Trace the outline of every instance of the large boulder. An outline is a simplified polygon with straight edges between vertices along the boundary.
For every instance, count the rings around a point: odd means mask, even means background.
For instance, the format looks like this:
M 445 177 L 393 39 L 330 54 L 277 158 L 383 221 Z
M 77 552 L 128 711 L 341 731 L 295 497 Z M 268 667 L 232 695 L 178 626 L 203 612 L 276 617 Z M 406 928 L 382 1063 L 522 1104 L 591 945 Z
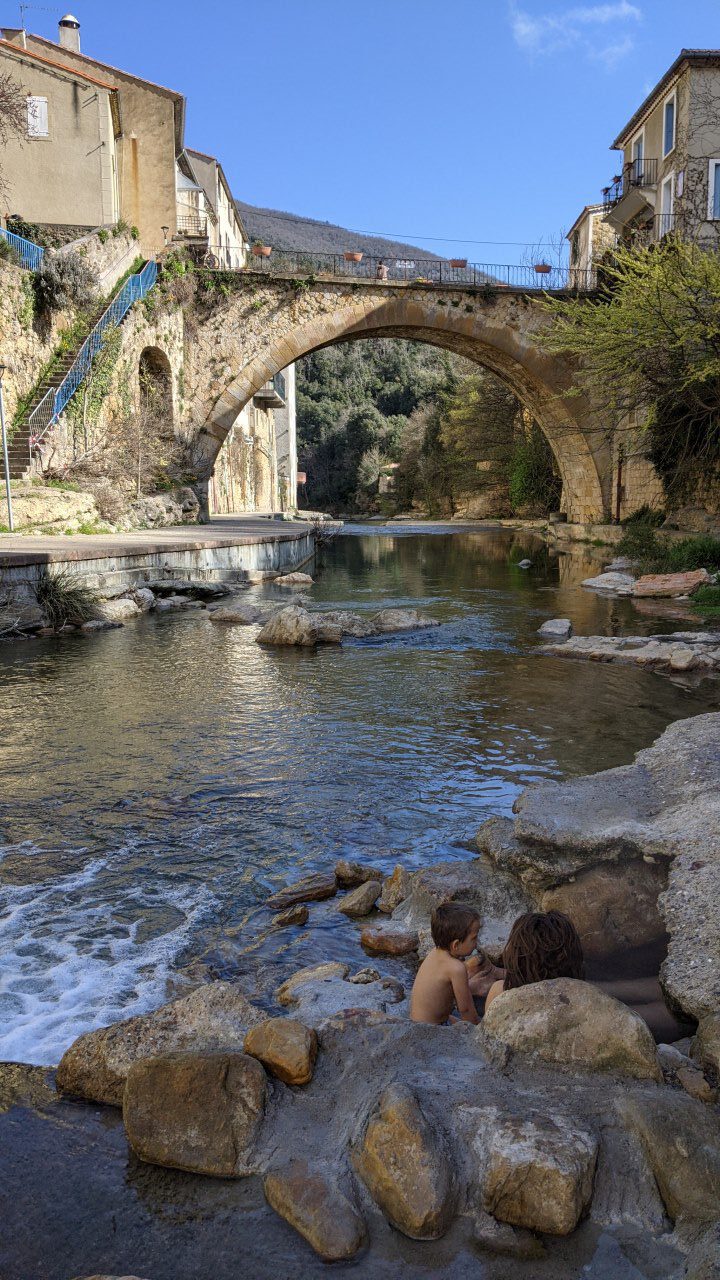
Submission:
M 128 1073 L 134 1062 L 162 1054 L 192 1049 L 242 1052 L 246 1032 L 252 1026 L 265 1020 L 266 1015 L 252 1005 L 236 985 L 229 982 L 215 982 L 201 986 L 194 991 L 146 1015 L 139 1015 L 80 1036 L 63 1055 L 57 1070 L 57 1086 L 61 1091 L 95 1101 L 121 1106 Z
M 378 906 L 380 911 L 391 915 L 411 894 L 412 885 L 411 873 L 401 864 L 397 864 L 391 876 L 384 881 Z
M 652 1095 L 621 1095 L 616 1105 L 624 1122 L 640 1139 L 669 1216 L 673 1219 L 686 1218 L 715 1223 L 720 1216 L 720 1119 L 715 1111 L 685 1095 L 664 1089 Z
M 364 638 L 376 634 L 376 630 L 371 621 L 363 616 L 342 610 L 326 611 L 313 617 L 321 617 L 325 625 L 335 626 L 339 627 L 343 635 L 354 638 Z
M 191 1052 L 165 1055 L 136 1062 L 129 1071 L 124 1094 L 123 1119 L 129 1143 L 136 1155 L 145 1162 L 202 1174 L 224 1177 L 242 1176 L 250 1171 L 250 1153 L 265 1110 L 267 1088 L 264 1070 L 255 1058 L 240 1054 Z
M 653 1038 L 645 1022 L 627 1007 L 590 984 L 572 979 L 561 978 L 530 984 L 504 992 L 493 1001 L 485 1014 L 481 1033 L 520 1053 L 529 1054 L 543 1061 L 586 1071 L 612 1072 L 640 1079 L 662 1080 Z
M 417 610 L 409 608 L 384 608 L 372 617 L 371 622 L 376 633 L 390 633 L 408 630 L 423 629 L 440 625 L 438 620 L 420 614 Z
M 320 643 L 341 643 L 342 631 L 340 627 L 323 621 L 321 615 L 312 615 L 296 604 L 280 610 L 271 616 L 256 637 L 257 642 L 264 645 L 312 647 Z
M 415 1095 L 404 1085 L 396 1084 L 386 1088 L 380 1098 L 377 1110 L 370 1118 L 362 1141 L 353 1156 L 355 1167 L 373 1198 L 393 1225 L 407 1236 L 420 1240 L 436 1239 L 447 1231 L 455 1213 L 456 1199 L 444 1137 L 423 1113 Z
M 259 1060 L 268 1071 L 285 1084 L 299 1086 L 308 1084 L 312 1078 L 318 1047 L 317 1033 L 296 1019 L 279 1017 L 270 1019 L 250 1029 L 245 1038 L 244 1047 L 247 1054 Z
M 540 1117 L 510 1116 L 491 1111 L 480 1135 L 483 1152 L 483 1207 L 497 1219 L 514 1226 L 552 1235 L 566 1235 L 573 1231 L 590 1204 L 598 1147 L 597 1138 L 590 1132 L 564 1120 L 549 1116 Z
M 132 618 L 139 616 L 142 610 L 135 600 L 129 597 L 121 597 L 104 601 L 101 607 L 102 616 L 105 621 L 114 622 L 124 622 Z
M 665 924 L 658 909 L 658 896 L 665 887 L 667 876 L 666 865 L 638 860 L 621 867 L 606 864 L 594 867 L 569 881 L 545 892 L 541 901 L 542 911 L 558 910 L 570 917 L 579 932 L 585 958 L 601 957 L 665 939 Z
M 356 887 L 343 896 L 338 906 L 338 910 L 350 918 L 363 918 L 371 913 L 381 893 L 382 885 L 379 880 L 370 880 Z
M 264 1191 L 269 1204 L 281 1216 L 304 1238 L 325 1262 L 347 1261 L 358 1252 L 365 1240 L 365 1223 L 359 1212 L 340 1188 L 335 1176 L 319 1166 L 310 1167 L 305 1160 L 296 1159 L 285 1168 L 268 1174 L 264 1183 Z

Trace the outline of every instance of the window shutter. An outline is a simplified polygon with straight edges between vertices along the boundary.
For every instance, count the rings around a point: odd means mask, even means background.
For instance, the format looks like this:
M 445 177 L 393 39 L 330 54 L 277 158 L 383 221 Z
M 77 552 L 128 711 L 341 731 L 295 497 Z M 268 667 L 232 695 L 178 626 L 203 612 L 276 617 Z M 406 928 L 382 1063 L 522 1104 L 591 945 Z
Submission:
M 39 138 L 49 136 L 48 123 L 48 101 L 46 97 L 34 96 L 27 96 L 27 128 L 28 136 Z

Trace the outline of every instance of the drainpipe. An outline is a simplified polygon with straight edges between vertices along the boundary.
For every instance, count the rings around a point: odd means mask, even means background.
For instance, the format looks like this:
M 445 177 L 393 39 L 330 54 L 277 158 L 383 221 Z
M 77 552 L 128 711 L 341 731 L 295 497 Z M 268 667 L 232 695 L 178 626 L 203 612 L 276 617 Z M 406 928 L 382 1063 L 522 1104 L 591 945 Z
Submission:
M 618 460 L 616 490 L 616 501 L 615 522 L 619 524 L 621 519 L 621 512 L 623 493 L 623 474 L 624 448 L 621 444 L 618 449 Z

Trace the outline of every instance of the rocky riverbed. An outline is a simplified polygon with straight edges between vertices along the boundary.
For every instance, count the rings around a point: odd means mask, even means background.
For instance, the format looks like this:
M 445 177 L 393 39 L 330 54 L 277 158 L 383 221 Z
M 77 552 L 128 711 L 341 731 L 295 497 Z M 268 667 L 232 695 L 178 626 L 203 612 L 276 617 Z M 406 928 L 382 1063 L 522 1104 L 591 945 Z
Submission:
M 0 1246 L 0 1261 L 8 1280 L 130 1273 L 152 1280 L 234 1276 L 238 1249 L 251 1275 L 320 1276 L 324 1260 L 355 1260 L 355 1275 L 411 1277 L 423 1272 L 559 1280 L 588 1275 L 599 1280 L 707 1280 L 720 1274 L 720 1114 L 717 1103 L 720 1048 L 720 714 L 677 721 L 629 766 L 561 783 L 538 783 L 522 793 L 511 819 L 490 819 L 477 832 L 477 857 L 386 877 L 370 865 L 343 863 L 278 892 L 268 905 L 279 930 L 306 930 L 330 904 L 361 922 L 356 970 L 334 962 L 299 973 L 259 1001 L 233 982 L 207 983 L 159 1010 L 80 1037 L 58 1066 L 56 1095 L 50 1078 L 34 1068 L 5 1067 L 2 1157 L 7 1244 Z M 479 1027 L 434 1028 L 409 1023 L 403 982 L 385 972 L 386 956 L 405 957 L 408 984 L 418 955 L 427 947 L 430 911 L 446 899 L 473 901 L 482 915 L 481 942 L 497 951 L 517 913 L 531 906 L 559 906 L 575 919 L 591 966 L 646 945 L 668 947 L 661 977 L 669 1006 L 699 1028 L 693 1037 L 659 1049 L 639 1015 L 590 984 L 561 979 L 504 994 Z M 50 1222 L 59 1224 L 52 1258 L 39 1252 Z

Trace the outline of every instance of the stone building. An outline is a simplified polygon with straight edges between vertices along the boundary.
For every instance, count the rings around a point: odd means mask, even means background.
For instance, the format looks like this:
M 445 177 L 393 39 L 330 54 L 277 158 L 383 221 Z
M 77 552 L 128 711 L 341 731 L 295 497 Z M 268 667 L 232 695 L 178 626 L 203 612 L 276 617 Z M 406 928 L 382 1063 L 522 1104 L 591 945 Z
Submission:
M 720 50 L 682 50 L 679 56 L 620 131 L 611 147 L 622 151 L 611 185 L 604 189 L 607 219 L 622 242 L 646 244 L 656 242 L 672 231 L 710 247 L 718 244 L 720 225 Z
M 278 374 L 261 388 L 239 414 L 217 458 L 209 487 L 210 513 L 253 512 L 273 513 L 292 510 L 296 507 L 297 465 L 295 430 L 295 368 L 291 366 L 284 373 Z
M 208 251 L 219 267 L 225 269 L 239 269 L 247 263 L 248 239 L 239 210 L 222 167 L 216 158 L 186 147 L 178 161 L 179 172 L 193 180 L 198 189 L 199 218 L 196 223 L 187 229 L 207 242 Z M 178 208 L 178 230 L 183 234 L 182 212 Z
M 607 218 L 607 209 L 603 203 L 585 206 L 566 235 L 570 245 L 569 264 L 571 268 L 582 276 L 590 274 L 606 252 L 615 244 L 616 234 Z

